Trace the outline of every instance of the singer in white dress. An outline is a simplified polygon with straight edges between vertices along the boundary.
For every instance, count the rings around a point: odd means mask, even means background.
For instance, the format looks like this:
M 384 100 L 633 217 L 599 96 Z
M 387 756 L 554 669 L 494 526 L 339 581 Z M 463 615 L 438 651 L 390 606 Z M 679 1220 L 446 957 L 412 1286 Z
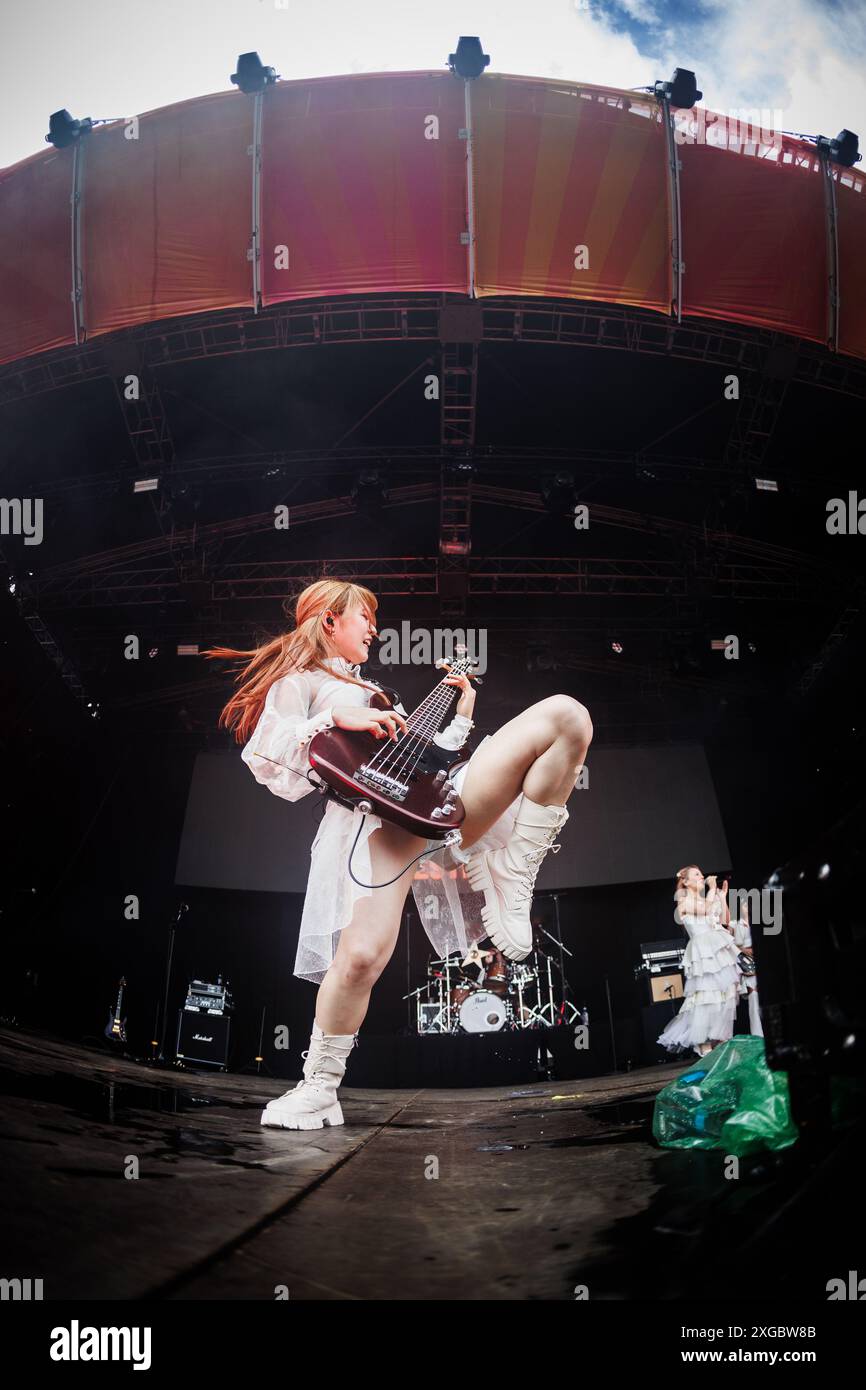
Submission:
M 341 930 L 351 922 L 356 902 L 374 891 L 355 882 L 346 870 L 352 846 L 358 836 L 352 861 L 354 876 L 364 884 L 374 883 L 368 840 L 383 822 L 376 814 L 352 811 L 329 799 L 311 847 L 311 862 L 293 974 L 319 984 L 333 960 Z M 309 779 L 309 744 L 315 733 L 333 726 L 333 707 L 351 705 L 368 706 L 373 693 L 317 670 L 292 673 L 272 682 L 254 733 L 240 755 L 260 784 L 292 803 L 316 791 Z M 470 889 L 459 850 L 453 852 L 431 839 L 429 855 L 420 860 L 411 887 L 421 920 L 436 952 L 443 957 L 459 950 L 464 954 L 487 933 L 480 916 L 481 895 Z M 433 741 L 443 749 L 459 750 L 467 740 L 474 721 L 458 713 Z M 495 849 L 508 841 L 519 801 L 518 797 L 478 842 Z M 358 679 L 360 666 L 332 656 L 324 665 Z M 458 795 L 471 759 L 453 775 Z M 364 675 L 366 684 L 381 686 Z M 398 702 L 396 712 L 407 714 Z
M 689 938 L 683 961 L 685 980 L 683 1005 L 659 1037 L 657 1043 L 669 1050 L 691 1049 L 702 1055 L 733 1036 L 740 983 L 740 972 L 737 965 L 738 949 L 730 933 L 722 923 L 725 893 L 717 888 L 715 876 L 705 880 L 698 866 L 690 865 L 678 871 L 675 893 L 675 920 L 685 928 Z

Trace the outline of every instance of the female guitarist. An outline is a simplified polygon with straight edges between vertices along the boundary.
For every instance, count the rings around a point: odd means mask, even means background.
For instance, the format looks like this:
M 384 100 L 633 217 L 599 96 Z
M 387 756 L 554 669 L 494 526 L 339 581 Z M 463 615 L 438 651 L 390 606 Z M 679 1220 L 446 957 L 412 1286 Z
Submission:
M 533 945 L 529 911 L 539 865 L 568 816 L 565 804 L 584 762 L 593 730 L 586 707 L 561 693 L 536 702 L 485 739 L 452 779 L 465 808 L 459 846 L 438 849 L 455 875 L 444 874 L 443 911 L 430 912 L 429 886 L 410 864 L 431 843 L 390 822 L 329 800 L 313 844 L 294 973 L 320 985 L 303 1082 L 266 1106 L 261 1123 L 296 1130 L 344 1123 L 337 1092 L 368 1005 L 371 990 L 395 950 L 406 895 L 411 885 L 425 928 L 437 951 L 467 950 L 485 933 L 511 959 L 524 959 Z M 232 729 L 254 776 L 273 793 L 293 802 L 310 793 L 308 746 L 314 734 L 327 728 L 368 731 L 378 739 L 398 740 L 407 730 L 406 718 L 396 710 L 367 707 L 379 687 L 359 676 L 376 632 L 377 599 L 367 588 L 337 580 L 320 580 L 307 587 L 296 600 L 294 629 L 251 651 L 214 647 L 204 655 L 241 662 L 236 691 L 222 711 L 219 724 Z M 471 729 L 475 695 L 466 674 L 445 677 L 461 691 L 454 720 L 433 740 L 444 748 L 460 749 Z M 484 897 L 480 913 L 463 912 L 460 899 L 471 893 Z M 347 869 L 354 842 L 353 869 Z

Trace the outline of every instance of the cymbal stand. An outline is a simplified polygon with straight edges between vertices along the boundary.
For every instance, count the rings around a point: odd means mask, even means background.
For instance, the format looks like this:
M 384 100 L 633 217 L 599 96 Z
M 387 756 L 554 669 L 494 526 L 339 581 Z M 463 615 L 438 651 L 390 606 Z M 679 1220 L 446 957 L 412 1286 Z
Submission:
M 540 1015 L 546 1024 L 553 1026 L 559 1021 L 566 1023 L 572 1023 L 578 1016 L 578 1011 L 566 996 L 567 992 L 564 971 L 560 968 L 563 1000 L 559 1020 L 557 1016 L 558 1012 L 555 1002 L 552 974 L 553 966 L 552 954 L 545 953 L 548 994 L 548 1001 L 540 1011 Z M 560 958 L 564 954 L 573 955 L 564 946 L 561 940 L 553 936 L 543 927 L 538 927 L 540 931 L 557 946 L 560 952 Z

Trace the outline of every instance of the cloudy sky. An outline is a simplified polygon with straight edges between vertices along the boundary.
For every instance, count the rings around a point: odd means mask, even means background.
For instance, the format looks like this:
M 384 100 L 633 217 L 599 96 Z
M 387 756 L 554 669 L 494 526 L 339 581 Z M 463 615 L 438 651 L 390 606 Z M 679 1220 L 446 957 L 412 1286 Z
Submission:
M 5 56 L 0 127 L 0 168 L 42 149 L 50 112 L 65 107 L 78 117 L 121 118 L 194 96 L 227 89 L 238 52 L 254 50 L 284 78 L 373 71 L 435 69 L 444 65 L 460 34 L 478 34 L 491 58 L 490 70 L 629 87 L 649 84 L 680 66 L 695 70 L 705 106 L 725 112 L 746 107 L 782 112 L 781 129 L 835 135 L 843 126 L 856 131 L 866 145 L 866 0 L 532 0 L 222 0 L 88 0 L 75 6 L 66 0 L 0 0 L 0 50 Z

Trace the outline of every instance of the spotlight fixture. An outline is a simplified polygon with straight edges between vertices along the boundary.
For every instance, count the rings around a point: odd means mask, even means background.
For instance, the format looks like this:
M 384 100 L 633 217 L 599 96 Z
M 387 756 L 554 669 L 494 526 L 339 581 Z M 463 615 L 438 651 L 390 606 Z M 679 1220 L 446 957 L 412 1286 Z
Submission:
M 49 116 L 49 130 L 45 137 L 45 141 L 58 149 L 70 147 L 78 141 L 82 136 L 90 133 L 93 123 L 92 118 L 86 118 L 79 120 L 72 117 L 68 110 L 64 109 L 53 113 Z
M 155 478 L 138 479 L 134 481 L 133 490 L 135 494 L 157 490 L 159 485 L 159 477 L 153 477 Z
M 623 650 L 623 645 L 619 641 L 613 640 L 615 641 L 611 641 L 611 649 L 614 653 L 618 654 L 622 654 Z
M 816 143 L 819 153 L 833 162 L 846 167 L 853 167 L 861 158 L 858 147 L 858 135 L 844 128 L 834 139 L 820 135 L 816 138 Z
M 385 496 L 384 476 L 379 470 L 361 470 L 357 481 L 350 490 L 350 496 L 355 505 L 361 507 L 376 507 L 381 505 Z
M 774 480 L 759 478 L 755 477 L 754 481 L 757 490 L 774 492 L 778 493 L 778 482 Z
M 456 52 L 449 55 L 448 62 L 452 72 L 465 79 L 475 79 L 481 76 L 484 70 L 490 63 L 490 57 L 482 51 L 481 43 L 479 37 L 461 36 L 458 41 Z
M 569 472 L 559 472 L 543 480 L 541 491 L 542 498 L 548 510 L 555 514 L 572 513 L 577 500 L 577 496 L 573 474 Z
M 703 94 L 696 86 L 696 79 L 693 71 L 676 68 L 670 80 L 666 82 L 660 80 L 655 82 L 653 90 L 658 101 L 667 98 L 670 106 L 682 109 L 690 109 L 702 98 Z
M 257 52 L 251 52 L 240 55 L 237 61 L 237 71 L 231 75 L 231 82 L 246 94 L 254 94 L 262 92 L 269 86 L 274 84 L 277 79 L 277 75 L 273 67 L 267 67 L 263 65 Z

